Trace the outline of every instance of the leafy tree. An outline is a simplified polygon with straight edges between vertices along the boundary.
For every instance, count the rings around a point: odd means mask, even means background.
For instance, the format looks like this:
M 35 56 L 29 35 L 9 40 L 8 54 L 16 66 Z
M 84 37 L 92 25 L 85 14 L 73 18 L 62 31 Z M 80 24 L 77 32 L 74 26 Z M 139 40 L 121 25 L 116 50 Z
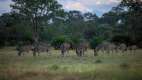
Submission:
M 142 14 L 141 16 L 142 10 L 142 1 L 140 0 L 122 0 L 120 4 L 116 7 L 113 7 L 111 11 L 107 13 L 104 14 L 103 17 L 100 18 L 99 21 L 101 24 L 105 24 L 104 23 L 109 25 L 111 27 L 109 27 L 111 32 L 112 33 L 108 35 L 110 35 L 113 36 L 108 38 L 114 40 L 114 38 L 115 38 L 121 42 L 123 42 L 120 40 L 124 39 L 123 43 L 124 42 L 128 41 L 126 39 L 129 38 L 129 44 L 138 44 L 142 39 L 141 33 L 142 31 L 141 25 L 142 19 Z M 118 38 L 119 36 L 123 36 L 122 38 Z M 100 32 L 102 32 L 101 30 Z M 125 40 L 124 38 L 125 37 Z
M 85 28 L 83 34 L 84 38 L 88 40 L 93 38 L 93 37 L 97 35 L 97 32 L 100 32 L 97 30 L 98 22 L 98 18 L 95 13 L 91 13 L 89 12 L 84 14 L 84 18 Z
M 84 14 L 84 17 L 85 21 L 96 21 L 96 23 L 98 18 L 97 15 L 89 12 L 88 12 Z
M 71 43 L 71 39 L 69 37 L 65 36 L 57 36 L 59 37 L 55 37 L 51 42 L 52 46 L 54 46 L 55 49 L 56 47 L 56 49 L 60 48 L 61 44 L 63 44 L 65 42 Z
M 32 35 L 34 42 L 34 44 L 35 50 L 38 46 L 38 41 L 39 43 L 41 28 L 42 30 L 45 26 L 43 25 L 51 23 L 50 22 L 50 20 L 53 20 L 59 16 L 61 16 L 64 11 L 63 10 L 61 5 L 59 4 L 58 3 L 56 0 L 11 0 L 15 3 L 12 5 L 11 6 L 14 10 L 15 11 L 26 18 L 26 21 L 30 21 L 28 22 L 30 23 L 32 27 L 32 31 L 31 31 L 33 35 Z M 34 52 L 33 54 L 34 56 L 36 52 Z
M 90 42 L 91 48 L 94 49 L 105 40 L 104 39 L 103 37 L 93 37 L 91 41 Z
M 30 22 L 33 29 L 33 38 L 35 42 L 38 42 L 39 38 L 39 33 L 41 28 L 44 23 L 49 23 L 47 22 L 53 18 L 56 18 L 57 16 L 62 15 L 63 10 L 60 8 L 63 7 L 59 4 L 58 3 L 56 0 L 11 0 L 15 3 L 14 4 L 10 6 L 18 13 L 29 19 L 29 23 Z
M 132 43 L 130 37 L 126 35 L 114 35 L 116 36 L 112 37 L 111 42 L 115 43 L 116 44 L 120 43 L 124 43 L 128 45 L 132 45 L 130 44 Z
M 140 0 L 122 0 L 121 4 L 117 7 L 122 7 L 120 8 L 124 9 L 125 17 L 125 26 L 129 27 L 127 28 L 128 34 L 128 36 L 130 36 L 132 41 L 134 42 L 132 43 L 140 43 L 138 42 L 142 40 L 142 35 L 141 37 L 142 33 L 142 26 L 141 28 L 142 22 L 141 24 L 142 20 L 142 13 L 141 15 L 142 11 L 142 1 Z
M 68 32 L 70 36 L 77 35 L 75 36 L 81 37 L 83 32 L 85 28 L 85 22 L 84 24 L 83 14 L 81 12 L 77 11 L 70 11 L 68 14 L 68 19 L 66 21 L 67 27 L 66 28 L 67 34 Z
M 11 44 L 15 44 L 16 40 L 21 37 L 23 36 L 18 34 L 23 33 L 17 30 L 18 27 L 16 25 L 21 23 L 21 19 L 20 15 L 19 15 L 15 13 L 5 13 L 1 15 L 0 18 L 0 37 L 3 44 L 7 45 L 13 43 Z M 15 42 L 10 42 L 13 41 Z

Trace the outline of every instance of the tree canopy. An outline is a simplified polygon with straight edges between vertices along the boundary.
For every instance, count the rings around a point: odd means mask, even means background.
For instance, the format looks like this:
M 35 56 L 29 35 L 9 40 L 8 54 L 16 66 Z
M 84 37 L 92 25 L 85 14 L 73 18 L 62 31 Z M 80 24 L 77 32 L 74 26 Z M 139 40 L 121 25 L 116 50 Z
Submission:
M 9 42 L 12 43 L 11 41 L 13 40 L 18 41 L 22 40 L 27 41 L 27 40 L 36 41 L 42 40 L 54 44 L 58 44 L 58 41 L 66 41 L 66 37 L 71 43 L 76 43 L 80 40 L 84 39 L 84 40 L 94 44 L 93 47 L 102 40 L 115 42 L 120 43 L 127 43 L 125 44 L 130 45 L 134 44 L 138 45 L 142 44 L 142 14 L 142 1 L 140 0 L 122 0 L 120 4 L 117 6 L 112 8 L 109 12 L 105 13 L 100 17 L 99 17 L 94 13 L 89 12 L 83 13 L 79 11 L 74 10 L 72 11 L 68 11 L 68 12 L 63 10 L 61 5 L 55 0 L 11 0 L 15 3 L 11 5 L 11 6 L 13 10 L 9 13 L 2 14 L 0 17 L 0 32 L 2 38 L 4 38 L 0 40 L 0 44 Z M 11 35 L 13 34 L 14 36 Z

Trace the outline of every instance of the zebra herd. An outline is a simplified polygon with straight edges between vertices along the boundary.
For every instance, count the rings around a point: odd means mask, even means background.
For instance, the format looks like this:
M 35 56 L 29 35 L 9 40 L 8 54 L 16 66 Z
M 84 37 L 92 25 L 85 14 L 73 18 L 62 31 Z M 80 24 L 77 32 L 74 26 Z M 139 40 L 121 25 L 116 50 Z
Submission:
M 119 44 L 116 45 L 116 44 L 108 42 L 104 42 L 96 46 L 96 48 L 94 50 L 94 56 L 97 56 L 99 51 L 109 53 L 115 53 L 119 52 L 124 53 L 125 51 L 129 51 L 135 53 L 135 50 L 137 50 L 137 46 L 136 45 L 126 46 L 127 45 L 123 43 Z M 53 49 L 51 45 L 46 43 L 39 43 L 39 44 L 35 46 L 36 45 L 32 46 L 34 45 L 23 45 L 17 46 L 18 55 L 21 56 L 25 54 L 23 53 L 27 53 L 31 52 L 33 53 L 33 57 L 34 56 L 38 55 L 39 56 L 41 52 L 45 52 L 49 54 L 50 56 L 51 54 L 51 50 Z M 83 42 L 82 43 L 76 44 L 73 46 L 73 48 L 75 51 L 77 56 L 82 57 L 80 56 L 84 56 L 84 55 L 87 50 L 88 49 L 90 48 L 89 43 Z M 60 47 L 61 55 L 63 58 L 67 53 L 68 55 L 70 48 L 71 50 L 71 44 L 67 43 L 62 43 Z
M 105 52 L 109 54 L 110 53 L 116 53 L 121 52 L 119 53 L 124 53 L 128 51 L 131 53 L 135 53 L 135 51 L 139 48 L 135 45 L 127 46 L 127 45 L 123 43 L 119 44 L 115 45 L 117 44 L 107 42 L 103 42 L 103 43 L 98 45 L 94 50 L 94 56 L 96 56 L 98 51 L 100 51 Z
M 32 50 L 33 56 L 36 56 L 37 53 L 38 57 L 41 52 L 46 52 L 50 54 L 51 46 L 49 44 L 45 43 L 40 43 L 37 45 L 32 46 L 34 45 L 18 45 L 16 48 L 16 49 L 18 52 L 18 56 L 21 56 L 25 54 L 23 53 L 30 53 Z

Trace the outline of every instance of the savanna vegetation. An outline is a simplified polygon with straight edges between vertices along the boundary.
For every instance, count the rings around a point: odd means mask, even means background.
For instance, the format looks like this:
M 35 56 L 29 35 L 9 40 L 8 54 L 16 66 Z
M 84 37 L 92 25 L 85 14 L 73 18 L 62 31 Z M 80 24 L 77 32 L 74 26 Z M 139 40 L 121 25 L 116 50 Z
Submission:
M 19 57 L 16 53 L 15 48 L 11 47 L 9 48 L 4 48 L 0 50 L 0 80 L 141 80 L 142 78 L 142 67 L 141 69 L 142 63 L 142 57 L 141 50 L 137 50 L 134 55 L 128 52 L 130 51 L 123 53 L 119 53 L 121 52 L 116 53 L 112 53 L 110 54 L 99 52 L 99 54 L 97 57 L 91 56 L 93 55 L 93 51 L 92 50 L 88 50 L 85 54 L 85 56 L 80 58 L 76 56 L 75 51 L 72 51 L 72 49 L 66 57 L 61 57 L 60 55 L 60 51 L 56 50 L 52 50 L 52 55 L 49 56 L 47 53 L 43 53 L 39 56 L 35 57 L 32 56 L 32 54 L 25 53 L 25 56 L 23 56 Z
M 55 0 L 12 0 L 13 4 L 10 5 L 12 9 L 11 12 L 0 15 L 0 80 L 141 80 L 142 78 L 142 49 L 141 51 L 142 45 L 142 0 L 122 0 L 118 6 L 112 8 L 109 12 L 105 13 L 100 17 L 97 16 L 95 12 L 89 12 L 83 13 L 79 11 L 65 11 L 59 3 Z M 37 57 L 36 53 L 39 55 Z
M 55 0 L 52 1 L 48 0 L 44 0 L 38 1 L 34 0 L 30 1 L 24 0 L 13 0 L 14 4 L 11 5 L 12 9 L 13 10 L 9 13 L 2 14 L 0 17 L 0 45 L 2 46 L 6 46 L 17 45 L 19 42 L 24 41 L 25 43 L 29 42 L 33 42 L 36 40 L 41 41 L 45 41 L 51 44 L 55 47 L 59 45 L 64 42 L 68 42 L 76 44 L 77 43 L 83 40 L 84 40 L 91 43 L 95 38 L 102 41 L 106 41 L 118 43 L 124 43 L 128 45 L 136 45 L 140 47 L 141 47 L 142 33 L 141 21 L 142 19 L 141 10 L 142 12 L 141 5 L 142 4 L 141 0 L 122 0 L 122 2 L 117 6 L 112 8 L 112 10 L 106 13 L 105 13 L 100 17 L 99 17 L 94 13 L 89 12 L 85 13 L 81 13 L 80 11 L 71 11 L 67 12 L 62 9 L 62 5 L 58 4 L 59 3 Z M 95 40 L 94 43 L 97 42 Z

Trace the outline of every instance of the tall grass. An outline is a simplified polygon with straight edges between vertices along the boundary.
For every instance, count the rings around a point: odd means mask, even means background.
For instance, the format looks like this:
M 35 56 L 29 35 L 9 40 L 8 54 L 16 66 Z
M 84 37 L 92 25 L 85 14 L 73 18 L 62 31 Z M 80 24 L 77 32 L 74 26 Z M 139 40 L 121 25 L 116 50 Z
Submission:
M 95 57 L 93 56 L 93 52 L 94 51 L 90 50 L 87 52 L 86 52 L 85 56 L 81 58 L 76 56 L 74 51 L 70 51 L 68 55 L 65 57 L 61 57 L 60 55 L 60 51 L 56 50 L 54 50 L 52 51 L 52 55 L 49 56 L 47 53 L 41 53 L 40 56 L 34 57 L 29 53 L 30 54 L 25 54 L 25 56 L 18 57 L 15 50 L 12 48 L 5 48 L 0 50 L 0 80 L 141 80 L 142 78 L 142 67 L 141 69 L 142 63 L 142 57 L 141 50 L 139 50 L 133 55 L 130 53 L 115 53 L 109 54 L 103 53 L 99 53 L 99 56 Z

